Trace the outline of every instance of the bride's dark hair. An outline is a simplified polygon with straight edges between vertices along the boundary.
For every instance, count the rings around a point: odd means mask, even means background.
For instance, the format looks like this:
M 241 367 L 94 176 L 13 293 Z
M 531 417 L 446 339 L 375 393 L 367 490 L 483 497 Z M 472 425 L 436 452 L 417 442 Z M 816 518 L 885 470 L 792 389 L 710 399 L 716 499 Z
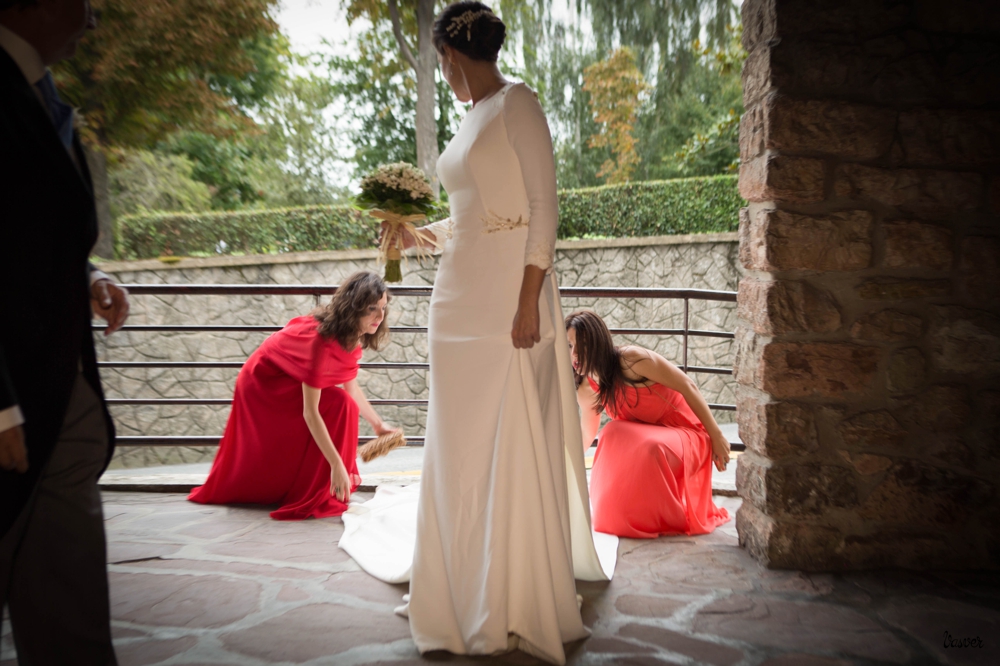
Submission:
M 432 30 L 432 41 L 435 48 L 439 53 L 443 53 L 443 45 L 447 45 L 474 60 L 496 62 L 500 50 L 505 40 L 506 28 L 501 19 L 495 15 L 489 7 L 481 2 L 464 1 L 454 3 L 446 7 L 435 20 Z
M 622 352 L 613 343 L 612 336 L 603 319 L 593 312 L 580 310 L 569 314 L 565 319 L 565 330 L 574 329 L 576 333 L 575 351 L 577 359 L 577 365 L 574 372 L 577 386 L 581 384 L 588 375 L 595 376 L 599 385 L 595 409 L 603 409 L 613 414 L 617 404 L 626 399 L 626 386 L 644 383 L 631 380 L 624 374 Z
M 321 336 L 328 339 L 333 338 L 347 351 L 351 351 L 360 343 L 363 349 L 377 350 L 387 341 L 389 333 L 387 307 L 386 315 L 375 332 L 370 334 L 361 332 L 360 321 L 388 290 L 385 283 L 377 274 L 367 271 L 360 271 L 353 274 L 339 286 L 328 304 L 317 308 L 311 313 L 318 323 L 318 331 Z

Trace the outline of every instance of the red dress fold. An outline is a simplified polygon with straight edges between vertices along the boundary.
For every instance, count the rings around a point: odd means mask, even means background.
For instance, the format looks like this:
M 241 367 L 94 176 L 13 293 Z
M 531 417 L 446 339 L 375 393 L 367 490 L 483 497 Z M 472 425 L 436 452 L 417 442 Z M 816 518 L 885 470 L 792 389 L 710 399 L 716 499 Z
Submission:
M 276 520 L 294 520 L 342 515 L 348 506 L 330 493 L 331 468 L 309 431 L 303 416 L 302 383 L 322 390 L 319 409 L 334 444 L 352 480 L 352 492 L 361 484 L 356 461 L 359 410 L 356 403 L 339 385 L 356 378 L 362 351 L 360 346 L 351 352 L 345 351 L 336 340 L 326 340 L 318 334 L 316 320 L 308 315 L 293 319 L 281 330 L 268 337 L 246 362 L 238 376 L 230 415 L 207 482 L 190 493 L 188 500 L 206 504 L 250 503 L 281 505 L 269 515 Z
M 627 386 L 625 394 L 608 414 L 612 419 L 600 433 L 591 473 L 590 490 L 593 526 L 596 531 L 632 538 L 653 538 L 663 535 L 708 533 L 729 520 L 729 512 L 714 505 L 711 486 L 712 462 L 710 437 L 681 394 L 662 385 L 654 384 L 647 386 Z M 596 392 L 598 385 L 588 379 Z

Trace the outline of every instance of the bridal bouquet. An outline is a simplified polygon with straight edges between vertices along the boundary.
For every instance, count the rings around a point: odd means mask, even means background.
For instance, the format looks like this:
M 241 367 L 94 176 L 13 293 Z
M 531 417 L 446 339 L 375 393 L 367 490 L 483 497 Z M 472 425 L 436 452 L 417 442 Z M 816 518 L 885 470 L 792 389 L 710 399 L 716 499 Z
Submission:
M 385 282 L 399 282 L 403 279 L 399 263 L 402 256 L 404 231 L 410 233 L 415 240 L 418 258 L 423 258 L 429 247 L 438 245 L 433 235 L 420 232 L 413 223 L 422 220 L 437 207 L 432 189 L 424 173 L 416 167 L 406 162 L 399 162 L 380 166 L 363 178 L 360 185 L 361 191 L 354 201 L 356 207 L 368 211 L 370 215 L 389 224 L 389 229 L 383 234 L 379 249 L 379 261 L 386 263 Z

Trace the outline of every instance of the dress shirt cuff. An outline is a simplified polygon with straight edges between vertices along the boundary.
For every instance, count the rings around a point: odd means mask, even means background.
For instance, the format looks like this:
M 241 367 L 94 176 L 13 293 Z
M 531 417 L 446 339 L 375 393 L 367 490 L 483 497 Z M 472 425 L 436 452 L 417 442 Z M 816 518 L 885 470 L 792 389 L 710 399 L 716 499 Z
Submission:
M 106 280 L 113 281 L 112 278 L 105 273 L 99 270 L 95 269 L 89 273 L 90 283 L 91 288 L 98 280 Z
M 9 429 L 23 424 L 24 420 L 22 413 L 18 405 L 13 406 L 2 410 L 0 410 L 0 432 L 2 432 Z

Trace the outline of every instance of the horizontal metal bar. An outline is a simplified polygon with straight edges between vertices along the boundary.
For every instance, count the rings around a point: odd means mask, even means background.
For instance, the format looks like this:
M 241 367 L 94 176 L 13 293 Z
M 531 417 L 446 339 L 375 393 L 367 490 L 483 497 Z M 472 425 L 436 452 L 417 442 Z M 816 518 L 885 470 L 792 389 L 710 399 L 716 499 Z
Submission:
M 708 367 L 694 366 L 688 366 L 686 371 L 692 373 L 712 374 L 729 375 L 734 374 L 731 368 Z
M 284 295 L 331 296 L 338 289 L 338 285 L 293 285 L 201 284 L 129 284 L 125 286 L 131 294 L 158 295 Z M 397 286 L 389 285 L 390 294 L 402 296 L 429 296 L 432 292 L 432 286 Z
M 221 436 L 116 436 L 115 441 L 116 446 L 140 446 L 161 447 L 184 446 L 207 447 L 218 446 Z M 424 446 L 424 436 L 407 436 L 407 446 Z M 363 444 L 376 439 L 372 436 L 359 436 L 359 444 Z
M 215 368 L 228 369 L 238 369 L 244 366 L 244 362 L 170 362 L 150 361 L 132 362 L 110 361 L 98 362 L 98 367 L 125 369 L 152 368 L 179 369 L 211 369 Z M 381 362 L 359 364 L 359 368 L 370 370 L 403 369 L 429 369 L 429 363 Z M 689 366 L 686 371 L 695 373 L 716 374 L 732 374 L 732 370 L 727 368 L 693 366 Z
M 132 284 L 125 285 L 132 294 L 157 295 L 331 295 L 337 290 L 337 285 L 251 285 L 229 284 Z M 692 289 L 637 288 L 582 287 L 562 287 L 559 292 L 563 298 L 629 298 L 684 299 L 735 302 L 736 292 L 728 291 Z M 429 296 L 432 292 L 432 286 L 389 286 L 390 293 L 399 296 Z
M 116 446 L 129 447 L 173 447 L 177 446 L 196 447 L 207 447 L 218 446 L 221 438 L 217 436 L 118 436 L 115 440 Z M 425 439 L 422 435 L 413 437 L 407 437 L 407 446 L 421 447 L 425 445 Z M 731 442 L 731 451 L 745 451 L 745 445 L 741 442 Z M 376 438 L 372 436 L 362 436 L 358 438 L 359 446 Z
M 262 332 L 273 332 L 281 330 L 284 326 L 259 325 L 255 326 L 251 325 L 125 325 L 119 330 L 137 332 Z M 427 333 L 427 327 L 390 327 L 391 333 Z M 92 325 L 93 330 L 102 331 L 106 329 L 107 325 Z
M 184 398 L 112 398 L 105 401 L 110 405 L 139 405 L 172 406 L 202 405 L 215 406 L 231 405 L 232 399 Z M 424 406 L 428 404 L 428 400 L 412 399 L 369 399 L 369 403 L 373 405 L 392 406 Z
M 659 299 L 684 299 L 735 302 L 737 293 L 729 291 L 677 288 L 631 288 L 577 287 L 560 287 L 560 295 L 564 298 L 636 298 Z
M 205 325 L 207 326 L 172 324 L 156 325 L 136 324 L 132 325 L 122 326 L 119 330 L 137 333 L 147 333 L 151 332 L 164 333 L 273 333 L 281 330 L 285 326 L 223 326 Z M 390 326 L 389 330 L 393 333 L 427 333 L 427 326 Z M 96 331 L 102 331 L 107 328 L 107 324 L 94 324 L 91 328 Z
M 146 361 L 136 362 L 104 361 L 98 363 L 98 367 L 127 369 L 136 368 L 198 369 L 225 368 L 238 369 L 243 366 L 244 362 L 174 362 Z M 393 369 L 429 369 L 429 363 L 408 363 L 381 362 L 377 363 L 360 363 L 359 368 L 372 370 Z
M 721 411 L 736 411 L 736 405 L 730 404 L 708 403 L 709 408 L 714 410 Z
M 654 329 L 632 328 L 610 328 L 609 330 L 612 334 L 623 335 L 683 335 L 683 329 Z M 699 337 L 710 337 L 728 339 L 734 339 L 735 334 L 730 332 L 718 331 L 689 330 L 687 335 Z
M 249 332 L 269 333 L 281 330 L 284 326 L 270 325 L 126 325 L 118 330 L 130 332 L 183 332 L 187 333 L 198 332 L 218 333 Z M 683 334 L 683 329 L 611 328 L 610 333 L 621 335 L 653 335 L 662 336 Z M 720 331 L 691 330 L 687 334 L 694 336 L 733 339 L 735 333 Z M 413 327 L 402 326 L 389 328 L 391 333 L 415 334 L 428 332 L 428 327 Z M 107 325 L 92 325 L 93 331 L 105 331 Z

